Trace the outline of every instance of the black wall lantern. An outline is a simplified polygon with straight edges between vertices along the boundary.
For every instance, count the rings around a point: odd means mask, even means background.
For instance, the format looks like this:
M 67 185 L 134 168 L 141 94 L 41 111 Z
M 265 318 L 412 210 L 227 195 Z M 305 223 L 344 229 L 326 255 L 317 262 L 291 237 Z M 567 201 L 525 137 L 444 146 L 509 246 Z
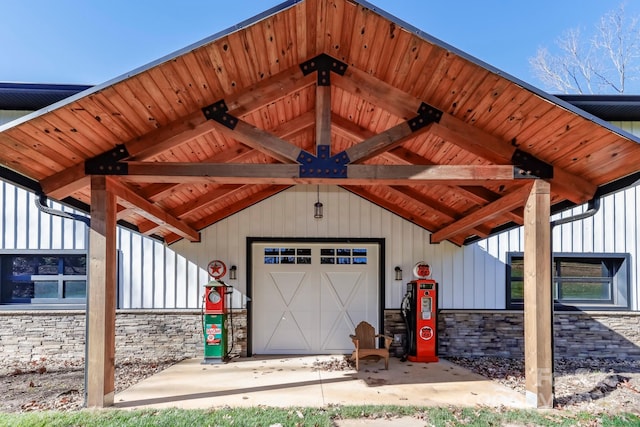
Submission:
M 317 188 L 317 201 L 314 205 L 314 218 L 319 219 L 323 218 L 323 204 L 320 202 L 319 197 L 319 185 Z

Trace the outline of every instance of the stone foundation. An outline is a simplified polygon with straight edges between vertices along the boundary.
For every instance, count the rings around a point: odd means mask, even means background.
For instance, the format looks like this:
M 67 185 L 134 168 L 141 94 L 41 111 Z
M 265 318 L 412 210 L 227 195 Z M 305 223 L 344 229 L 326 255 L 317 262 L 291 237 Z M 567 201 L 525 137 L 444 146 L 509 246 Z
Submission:
M 118 310 L 116 318 L 116 364 L 131 359 L 147 358 L 155 360 L 203 356 L 202 318 L 200 310 Z M 81 311 L 0 311 L 0 357 L 8 361 L 27 362 L 44 358 L 58 358 L 62 356 L 69 360 L 84 359 L 85 314 Z M 554 318 L 554 334 L 555 356 L 565 358 L 617 358 L 640 359 L 640 312 L 556 312 Z M 439 355 L 465 357 L 495 356 L 510 358 L 524 358 L 523 313 L 519 311 L 441 310 L 438 316 L 438 341 Z M 247 319 L 245 310 L 236 310 L 228 319 L 233 326 L 233 341 L 228 344 L 230 355 L 247 356 Z M 385 334 L 393 337 L 392 354 L 399 357 L 404 353 L 405 326 L 399 310 L 385 310 Z
M 148 358 L 152 360 L 203 357 L 203 331 L 201 312 L 197 310 L 118 310 L 116 317 L 116 364 L 131 359 Z M 16 312 L 0 311 L 0 356 L 8 361 L 25 362 L 50 358 L 57 358 L 62 355 L 69 360 L 83 359 L 85 355 L 85 315 L 83 311 L 24 311 Z M 233 327 L 233 343 L 229 332 L 228 353 L 232 356 L 247 356 L 247 319 L 245 310 L 237 310 L 227 316 L 229 331 Z
M 522 311 L 452 310 L 441 310 L 438 315 L 438 351 L 440 356 L 474 357 L 489 356 L 512 358 L 524 358 L 524 315 Z M 592 312 L 570 311 L 554 313 L 554 355 L 559 358 L 582 358 L 586 357 L 605 358 L 640 359 L 640 312 Z M 406 336 L 406 328 L 399 310 L 385 310 L 385 334 L 399 338 L 402 342 L 394 342 L 392 349 L 394 355 L 401 356 L 404 351 L 403 342 Z

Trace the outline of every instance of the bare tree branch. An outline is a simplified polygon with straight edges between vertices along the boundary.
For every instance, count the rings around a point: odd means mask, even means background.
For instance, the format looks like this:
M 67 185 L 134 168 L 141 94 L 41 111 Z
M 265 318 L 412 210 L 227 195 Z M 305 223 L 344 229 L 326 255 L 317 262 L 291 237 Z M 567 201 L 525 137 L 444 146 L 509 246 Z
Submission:
M 588 38 L 582 36 L 579 29 L 569 29 L 557 41 L 558 54 L 551 54 L 547 48 L 538 49 L 536 56 L 529 60 L 535 75 L 547 90 L 563 93 L 624 93 L 629 90 L 638 89 L 633 83 L 640 73 L 640 29 L 638 17 L 626 17 L 623 4 L 618 9 L 607 13 L 600 20 L 592 37 Z

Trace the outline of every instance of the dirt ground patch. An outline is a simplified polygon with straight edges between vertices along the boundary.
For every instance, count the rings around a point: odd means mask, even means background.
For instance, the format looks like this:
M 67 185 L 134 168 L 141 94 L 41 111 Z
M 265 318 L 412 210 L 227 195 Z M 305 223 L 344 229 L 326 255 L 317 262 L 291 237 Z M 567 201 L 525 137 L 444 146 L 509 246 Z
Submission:
M 640 361 L 589 359 L 574 360 L 556 360 L 554 383 L 557 410 L 584 411 L 594 413 L 617 413 L 624 412 L 640 414 Z M 84 364 L 82 360 L 64 362 L 43 359 L 26 364 L 0 362 L 0 388 L 2 395 L 0 402 L 0 412 L 20 412 L 49 410 L 68 411 L 82 409 L 84 402 Z M 495 358 L 447 358 L 452 362 L 458 364 L 524 394 L 524 365 L 522 360 Z M 142 380 L 170 366 L 180 360 L 165 360 L 153 361 L 132 359 L 116 364 L 116 392 L 122 391 Z M 352 369 L 348 362 L 338 360 L 334 364 L 317 367 L 320 369 L 337 370 Z
M 81 409 L 84 405 L 84 360 L 61 362 L 43 359 L 24 364 L 16 363 L 3 365 L 0 361 L 0 390 L 2 390 L 2 399 L 0 399 L 0 412 L 19 412 L 52 410 L 65 411 Z M 178 362 L 178 360 L 147 361 L 141 360 L 127 360 L 116 365 L 115 376 L 116 392 L 122 391 L 142 380 Z
M 554 376 L 555 407 L 559 409 L 597 413 L 617 413 L 624 412 L 640 414 L 640 360 L 598 359 L 586 358 L 582 359 L 559 359 L 555 361 Z M 510 359 L 483 357 L 481 358 L 448 358 L 447 360 L 460 365 L 524 394 L 525 390 L 524 361 L 519 359 Z

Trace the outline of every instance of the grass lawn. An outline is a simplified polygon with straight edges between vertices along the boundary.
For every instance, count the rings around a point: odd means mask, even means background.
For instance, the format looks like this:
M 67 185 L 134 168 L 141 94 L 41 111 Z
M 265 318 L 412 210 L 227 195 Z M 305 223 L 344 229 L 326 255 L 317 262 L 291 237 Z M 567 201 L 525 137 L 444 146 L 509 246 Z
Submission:
M 329 427 L 334 425 L 334 420 L 342 419 L 387 418 L 402 416 L 413 416 L 424 420 L 425 425 L 446 426 L 501 426 L 505 424 L 519 426 L 640 426 L 640 416 L 629 414 L 610 415 L 551 411 L 519 410 L 502 410 L 487 408 L 424 408 L 393 406 L 335 406 L 326 408 L 234 408 L 210 410 L 180 410 L 176 409 L 158 410 L 128 411 L 108 409 L 100 410 L 86 410 L 70 412 L 36 412 L 20 414 L 0 414 L 0 426 L 40 426 L 44 427 L 67 426 L 102 426 L 168 427 L 186 426 L 190 427 L 203 426 L 256 426 Z

